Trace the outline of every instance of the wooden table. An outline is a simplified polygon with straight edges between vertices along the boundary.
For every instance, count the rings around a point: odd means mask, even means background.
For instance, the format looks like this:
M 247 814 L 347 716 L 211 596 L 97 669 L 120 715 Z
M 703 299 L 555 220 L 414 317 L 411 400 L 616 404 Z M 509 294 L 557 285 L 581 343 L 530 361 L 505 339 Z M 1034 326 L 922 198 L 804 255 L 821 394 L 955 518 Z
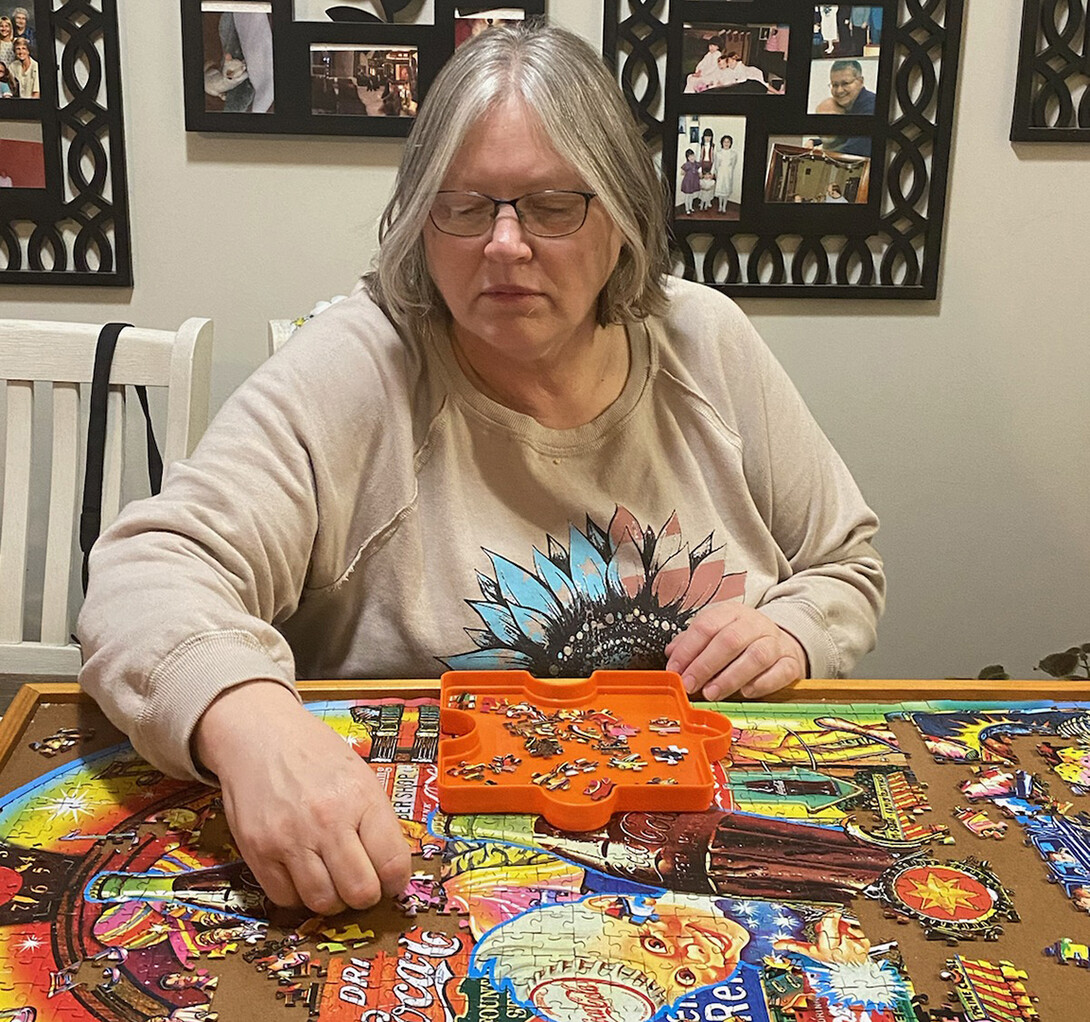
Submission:
M 732 811 L 619 818 L 597 835 L 563 835 L 530 818 L 434 816 L 435 681 L 302 683 L 305 698 L 372 763 L 389 790 L 416 851 L 418 875 L 402 903 L 321 922 L 271 916 L 233 853 L 216 791 L 168 780 L 137 757 L 74 684 L 38 683 L 21 689 L 0 725 L 0 1014 L 30 1022 L 163 1018 L 278 1019 L 282 1004 L 296 1003 L 289 1018 L 439 1021 L 527 1019 L 526 998 L 540 996 L 556 1020 L 635 1019 L 640 998 L 672 994 L 677 1019 L 812 1022 L 822 1017 L 887 1022 L 981 1017 L 946 999 L 959 979 L 989 989 L 976 961 L 997 966 L 989 997 L 1007 997 L 1024 1018 L 1074 1020 L 1090 990 L 1090 970 L 1045 956 L 1046 945 L 1076 959 L 1090 940 L 1090 919 L 1069 898 L 1090 861 L 1065 862 L 1090 850 L 1048 843 L 1057 828 L 1077 846 L 1090 819 L 1078 815 L 1090 802 L 1050 770 L 1039 744 L 1074 777 L 1081 768 L 1080 736 L 1090 738 L 1090 683 L 1049 681 L 806 681 L 764 703 L 717 705 L 735 724 L 734 760 L 719 772 L 719 797 Z M 983 783 L 972 767 L 1046 776 L 1055 801 L 1072 803 L 1064 815 L 1029 801 L 1010 819 L 997 808 L 1006 796 L 969 803 L 962 782 Z M 960 805 L 1009 828 L 1003 840 L 976 838 L 951 812 Z M 1011 710 L 1015 703 L 1051 700 L 1088 704 L 1062 714 Z M 566 954 L 527 953 L 540 920 Z M 925 912 L 897 921 L 880 895 L 891 890 Z M 981 704 L 976 725 L 948 728 L 971 700 Z M 672 942 L 667 972 L 656 971 L 658 942 Z M 823 947 L 856 962 L 850 967 L 820 959 Z M 924 745 L 923 729 L 942 727 L 947 733 Z M 974 743 L 987 762 L 961 760 Z M 695 985 L 686 990 L 685 962 L 694 963 Z M 964 939 L 973 925 L 993 939 Z M 1041 999 L 1033 1007 L 1019 984 Z

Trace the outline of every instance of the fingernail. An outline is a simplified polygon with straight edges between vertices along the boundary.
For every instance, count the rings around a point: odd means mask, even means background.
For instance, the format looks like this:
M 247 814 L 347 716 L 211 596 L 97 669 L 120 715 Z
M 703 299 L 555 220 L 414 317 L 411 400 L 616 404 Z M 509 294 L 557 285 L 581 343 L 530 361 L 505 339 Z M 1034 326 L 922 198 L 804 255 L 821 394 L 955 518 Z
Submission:
M 721 691 L 718 687 L 711 685 L 705 687 L 702 693 L 703 698 L 708 701 L 716 701 L 721 696 Z
M 695 692 L 698 688 L 697 680 L 690 674 L 684 674 L 682 677 L 682 685 L 686 692 L 691 693 Z

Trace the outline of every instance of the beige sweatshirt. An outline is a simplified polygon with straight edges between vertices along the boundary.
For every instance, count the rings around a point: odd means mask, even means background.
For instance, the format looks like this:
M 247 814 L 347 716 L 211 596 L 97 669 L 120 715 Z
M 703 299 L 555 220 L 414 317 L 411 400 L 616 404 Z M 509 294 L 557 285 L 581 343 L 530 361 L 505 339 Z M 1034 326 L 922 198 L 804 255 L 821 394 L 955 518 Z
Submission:
M 732 300 L 704 286 L 673 280 L 669 316 L 629 327 L 631 374 L 619 398 L 593 422 L 573 429 L 552 430 L 483 396 L 461 373 L 447 343 L 400 337 L 363 292 L 338 303 L 308 323 L 225 403 L 191 458 L 169 467 L 160 496 L 130 504 L 95 546 L 79 631 L 86 661 L 80 681 L 147 759 L 174 776 L 197 776 L 189 751 L 191 730 L 217 693 L 252 679 L 435 677 L 449 667 L 525 667 L 540 676 L 584 676 L 597 666 L 662 668 L 666 643 L 705 605 L 733 597 L 758 608 L 802 642 L 814 677 L 841 677 L 872 644 L 885 590 L 881 562 L 870 543 L 878 522 L 786 375 Z

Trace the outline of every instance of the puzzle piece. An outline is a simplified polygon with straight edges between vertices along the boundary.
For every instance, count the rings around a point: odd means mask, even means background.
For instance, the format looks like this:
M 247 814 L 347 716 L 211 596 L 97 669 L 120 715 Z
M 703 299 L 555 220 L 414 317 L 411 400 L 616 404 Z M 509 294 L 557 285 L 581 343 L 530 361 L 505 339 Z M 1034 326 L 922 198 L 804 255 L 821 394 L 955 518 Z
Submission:
M 991 820 L 983 809 L 968 807 L 953 807 L 952 814 L 972 833 L 979 838 L 1001 839 L 1006 836 L 1009 824 L 1001 821 L 997 822 Z
M 1067 937 L 1062 937 L 1042 950 L 1045 955 L 1052 958 L 1059 964 L 1064 965 L 1073 962 L 1080 967 L 1090 969 L 1090 948 L 1087 944 L 1075 941 Z
M 1034 1006 L 1038 998 L 1027 991 L 1025 982 L 1028 978 L 1025 971 L 1017 968 L 1009 961 L 1001 960 L 996 964 L 983 960 L 974 960 L 957 955 L 946 961 L 947 968 L 940 974 L 943 979 L 954 984 L 957 996 L 966 1014 L 966 1022 L 988 1022 L 993 1019 L 1034 1021 L 1041 1018 Z
M 345 927 L 322 929 L 321 934 L 327 941 L 353 948 L 358 948 L 373 942 L 375 935 L 374 930 L 370 929 L 362 930 L 356 922 Z
M 665 747 L 652 746 L 651 752 L 655 760 L 675 766 L 681 763 L 688 754 L 689 749 L 673 745 Z

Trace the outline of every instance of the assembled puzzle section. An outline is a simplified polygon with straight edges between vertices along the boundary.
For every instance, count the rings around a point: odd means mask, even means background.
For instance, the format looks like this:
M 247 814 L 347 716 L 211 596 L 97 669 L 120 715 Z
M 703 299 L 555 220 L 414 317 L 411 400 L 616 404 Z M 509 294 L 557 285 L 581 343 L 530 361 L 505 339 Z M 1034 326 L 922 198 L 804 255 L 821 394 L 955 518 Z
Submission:
M 704 811 L 711 805 L 716 789 L 710 765 L 730 753 L 731 722 L 720 713 L 692 708 L 678 675 L 671 672 L 597 671 L 587 680 L 538 680 L 525 671 L 449 672 L 442 677 L 438 784 L 441 809 L 447 813 L 539 813 L 557 828 L 578 831 L 602 827 L 613 813 L 629 810 Z

